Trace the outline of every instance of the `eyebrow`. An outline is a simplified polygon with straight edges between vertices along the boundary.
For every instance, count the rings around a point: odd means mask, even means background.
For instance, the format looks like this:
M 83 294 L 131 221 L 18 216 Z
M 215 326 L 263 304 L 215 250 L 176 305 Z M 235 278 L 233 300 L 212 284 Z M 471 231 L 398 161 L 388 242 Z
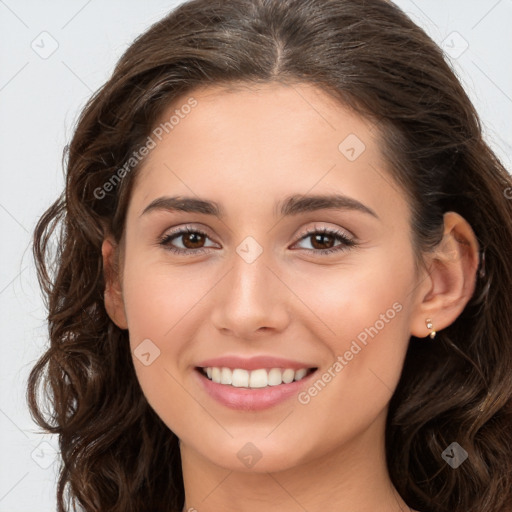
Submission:
M 289 196 L 275 205 L 274 213 L 280 212 L 281 216 L 291 216 L 324 209 L 350 210 L 365 213 L 379 219 L 378 215 L 372 209 L 355 199 L 341 194 L 321 195 L 308 195 L 306 196 L 297 194 Z M 198 198 L 182 196 L 163 196 L 154 200 L 148 205 L 144 209 L 141 216 L 153 211 L 177 211 L 210 215 L 220 218 L 224 216 L 224 211 L 220 205 L 216 202 Z

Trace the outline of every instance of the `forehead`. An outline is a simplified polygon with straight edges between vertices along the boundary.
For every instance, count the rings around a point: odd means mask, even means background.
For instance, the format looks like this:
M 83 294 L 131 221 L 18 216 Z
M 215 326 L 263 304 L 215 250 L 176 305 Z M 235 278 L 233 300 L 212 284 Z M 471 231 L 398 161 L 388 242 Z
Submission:
M 380 148 L 378 131 L 371 123 L 340 103 L 319 88 L 305 84 L 286 85 L 274 83 L 255 86 L 244 85 L 228 88 L 216 86 L 198 89 L 180 97 L 164 112 L 153 130 L 154 147 L 144 163 L 139 177 L 138 196 L 150 200 L 165 191 L 181 194 L 221 199 L 224 194 L 234 203 L 238 199 L 242 207 L 249 194 L 260 201 L 273 196 L 275 200 L 292 193 L 303 194 L 309 191 L 317 193 L 343 193 L 371 203 L 394 203 L 404 198 L 389 173 Z M 383 187 L 391 188 L 388 195 L 382 196 Z
M 192 133 L 206 143 L 211 140 L 215 144 L 237 140 L 244 141 L 256 151 L 286 146 L 291 147 L 301 145 L 306 149 L 317 146 L 322 142 L 330 149 L 338 150 L 338 140 L 343 134 L 356 133 L 371 146 L 379 133 L 372 124 L 321 89 L 309 84 L 294 84 L 269 83 L 257 85 L 244 84 L 204 87 L 175 99 L 171 107 L 162 114 L 158 124 L 163 127 L 166 135 L 172 130 L 175 140 L 189 137 Z M 166 130 L 164 124 L 174 118 L 171 130 Z M 194 109 L 188 108 L 192 98 L 195 104 Z M 232 147 L 232 151 L 236 153 L 236 147 Z

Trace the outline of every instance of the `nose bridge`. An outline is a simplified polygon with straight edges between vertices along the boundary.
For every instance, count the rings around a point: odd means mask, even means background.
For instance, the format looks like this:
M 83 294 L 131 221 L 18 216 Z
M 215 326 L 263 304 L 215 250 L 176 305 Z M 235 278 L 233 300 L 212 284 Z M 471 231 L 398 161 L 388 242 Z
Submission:
M 248 245 L 240 244 L 230 262 L 230 269 L 214 296 L 214 305 L 212 319 L 216 328 L 245 338 L 249 337 L 262 328 L 277 330 L 282 330 L 289 321 L 287 303 L 289 299 L 284 286 L 276 277 L 272 271 L 272 259 L 269 253 L 262 252 L 258 255 L 255 251 L 255 247 L 248 240 Z

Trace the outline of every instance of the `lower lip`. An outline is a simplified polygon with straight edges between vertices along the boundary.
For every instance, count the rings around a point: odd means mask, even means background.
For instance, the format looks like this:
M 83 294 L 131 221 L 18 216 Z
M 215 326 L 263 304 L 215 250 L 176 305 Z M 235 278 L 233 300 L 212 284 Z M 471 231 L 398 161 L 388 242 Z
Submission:
M 298 394 L 300 390 L 310 379 L 317 371 L 312 372 L 299 381 L 295 381 L 291 383 L 252 389 L 242 387 L 240 388 L 216 383 L 207 378 L 201 371 L 196 369 L 195 372 L 200 380 L 206 391 L 210 396 L 223 405 L 232 409 L 241 410 L 254 411 L 266 409 L 281 403 L 293 396 Z

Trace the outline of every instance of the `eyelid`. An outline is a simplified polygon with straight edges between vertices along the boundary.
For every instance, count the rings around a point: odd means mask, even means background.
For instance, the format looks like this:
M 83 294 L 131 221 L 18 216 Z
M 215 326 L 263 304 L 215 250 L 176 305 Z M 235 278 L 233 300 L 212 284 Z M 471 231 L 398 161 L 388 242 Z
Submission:
M 315 224 L 312 228 L 307 228 L 302 234 L 298 235 L 298 241 L 312 234 L 321 233 L 329 234 L 334 235 L 338 235 L 355 242 L 359 242 L 356 236 L 348 230 L 344 229 L 345 228 L 333 227 L 319 226 Z
M 213 240 L 214 237 L 211 235 L 211 231 L 207 228 L 202 227 L 202 225 L 194 224 L 188 224 L 184 225 L 179 225 L 175 227 L 167 228 L 159 238 L 160 239 L 168 237 L 172 235 L 185 233 L 190 232 L 196 232 L 204 235 Z
M 198 227 L 194 225 L 181 225 L 175 228 L 170 228 L 165 231 L 162 235 L 158 237 L 158 245 L 166 245 L 166 240 L 170 240 L 172 238 L 179 238 L 184 235 L 188 233 L 197 233 L 202 235 L 210 240 L 215 243 L 218 244 L 214 239 L 208 232 L 208 230 Z M 199 251 L 212 248 L 211 246 L 209 247 L 194 249 L 187 249 L 175 248 L 177 252 L 181 251 L 185 252 L 198 253 Z

